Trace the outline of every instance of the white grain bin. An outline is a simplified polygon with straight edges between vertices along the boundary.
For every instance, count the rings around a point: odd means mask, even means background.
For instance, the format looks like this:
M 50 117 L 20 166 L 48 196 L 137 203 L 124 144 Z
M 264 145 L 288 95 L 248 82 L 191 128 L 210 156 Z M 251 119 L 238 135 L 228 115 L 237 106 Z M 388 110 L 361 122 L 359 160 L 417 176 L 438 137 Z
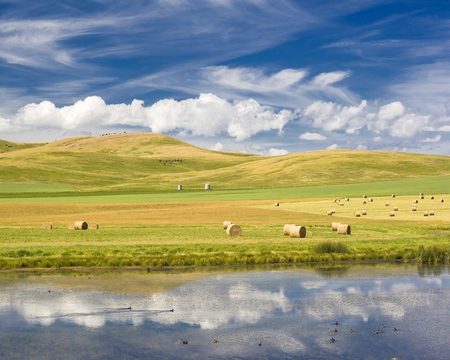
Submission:
M 206 184 L 205 185 L 205 190 L 210 190 L 210 184 L 208 183 Z

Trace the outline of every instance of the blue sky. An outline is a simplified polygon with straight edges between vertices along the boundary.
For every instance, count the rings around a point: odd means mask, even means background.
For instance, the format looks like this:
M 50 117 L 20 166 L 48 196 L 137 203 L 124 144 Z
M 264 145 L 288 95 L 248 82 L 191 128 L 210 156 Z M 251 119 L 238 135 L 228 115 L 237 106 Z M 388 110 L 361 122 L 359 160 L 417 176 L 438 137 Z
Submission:
M 27 142 L 50 141 L 74 136 L 110 133 L 151 131 L 166 134 L 205 148 L 241 151 L 270 155 L 324 149 L 361 149 L 418 152 L 450 155 L 450 2 L 445 0 L 397 1 L 368 0 L 364 1 L 224 0 L 158 0 L 123 2 L 104 0 L 37 1 L 25 0 L 0 0 L 0 139 Z

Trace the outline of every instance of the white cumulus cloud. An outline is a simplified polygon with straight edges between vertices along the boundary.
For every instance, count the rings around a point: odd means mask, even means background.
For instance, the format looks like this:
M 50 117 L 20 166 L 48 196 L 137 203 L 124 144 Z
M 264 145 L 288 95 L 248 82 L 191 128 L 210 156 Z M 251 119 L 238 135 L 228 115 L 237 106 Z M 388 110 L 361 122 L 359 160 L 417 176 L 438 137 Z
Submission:
M 436 137 L 432 138 L 427 138 L 422 140 L 422 142 L 427 143 L 432 143 L 439 142 L 441 139 L 441 135 L 437 135 Z
M 44 101 L 38 104 L 34 103 L 23 106 L 11 120 L 12 124 L 33 129 L 60 129 L 64 130 L 87 129 L 104 126 L 116 126 L 120 125 L 146 127 L 157 133 L 165 133 L 173 131 L 200 136 L 215 136 L 224 132 L 239 141 L 246 139 L 262 131 L 276 130 L 281 133 L 285 125 L 295 117 L 294 112 L 287 110 L 277 111 L 271 107 L 261 105 L 253 99 L 249 99 L 231 103 L 212 94 L 201 94 L 198 98 L 194 98 L 178 101 L 171 99 L 161 100 L 150 106 L 145 107 L 143 101 L 133 100 L 131 104 L 115 104 L 107 105 L 101 97 L 91 96 L 72 105 L 59 108 L 49 101 Z
M 299 137 L 299 139 L 311 141 L 319 141 L 326 140 L 326 137 L 323 135 L 316 133 L 312 133 L 306 132 L 308 133 L 301 134 Z
M 281 149 L 271 148 L 269 151 L 269 156 L 276 156 L 287 155 L 289 152 L 286 150 L 285 149 Z
M 218 142 L 216 144 L 211 147 L 210 146 L 210 150 L 218 151 L 222 151 L 224 149 L 224 145 L 222 143 Z
M 330 102 L 317 101 L 308 106 L 303 112 L 304 117 L 311 122 L 313 127 L 322 129 L 326 131 L 332 131 L 346 129 L 350 129 L 350 132 L 354 132 L 363 127 L 365 123 L 365 118 L 364 113 L 367 103 L 364 99 L 359 106 L 343 106 L 339 104 Z

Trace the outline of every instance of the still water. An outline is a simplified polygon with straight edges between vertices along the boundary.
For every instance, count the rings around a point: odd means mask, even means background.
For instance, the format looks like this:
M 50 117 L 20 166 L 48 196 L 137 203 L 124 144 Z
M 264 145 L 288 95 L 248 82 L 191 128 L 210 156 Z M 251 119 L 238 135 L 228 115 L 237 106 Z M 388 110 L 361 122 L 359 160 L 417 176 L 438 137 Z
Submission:
M 426 268 L 415 265 L 377 264 L 368 266 L 300 267 L 168 271 L 164 272 L 130 271 L 70 273 L 0 273 L 0 359 L 331 359 L 450 359 L 450 278 L 448 268 Z

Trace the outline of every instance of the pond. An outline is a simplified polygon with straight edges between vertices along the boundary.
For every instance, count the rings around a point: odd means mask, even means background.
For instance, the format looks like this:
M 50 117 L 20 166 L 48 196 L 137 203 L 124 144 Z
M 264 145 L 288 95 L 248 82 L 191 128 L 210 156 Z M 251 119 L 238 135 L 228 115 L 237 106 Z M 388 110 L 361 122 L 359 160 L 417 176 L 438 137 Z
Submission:
M 136 270 L 128 271 L 80 271 L 29 273 L 0 273 L 0 359 L 303 359 L 448 359 L 450 324 L 450 275 L 447 267 L 420 267 L 408 264 L 372 264 L 370 265 L 300 266 L 157 271 Z

